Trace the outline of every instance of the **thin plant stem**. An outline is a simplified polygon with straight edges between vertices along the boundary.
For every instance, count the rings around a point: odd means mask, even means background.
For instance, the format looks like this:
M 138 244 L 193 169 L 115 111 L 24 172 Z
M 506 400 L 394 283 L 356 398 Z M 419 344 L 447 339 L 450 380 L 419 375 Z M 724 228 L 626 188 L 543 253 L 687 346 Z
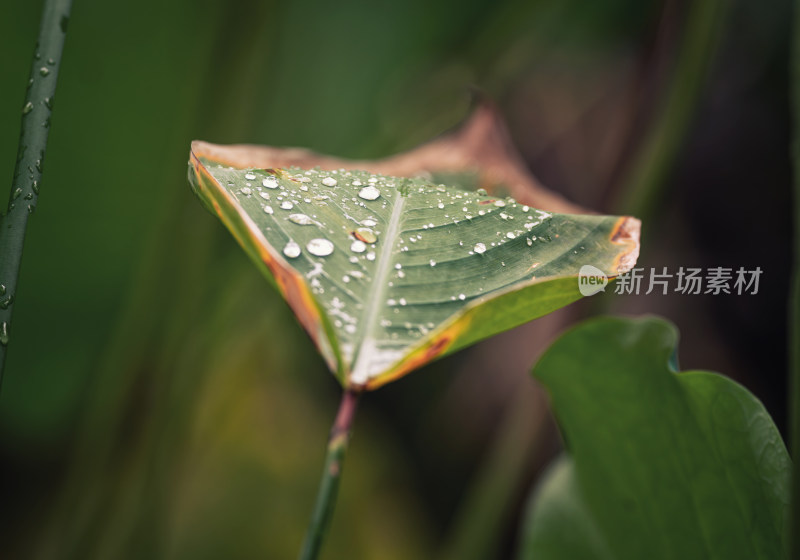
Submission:
M 690 3 L 684 34 L 679 49 L 675 67 L 661 110 L 643 142 L 643 146 L 634 160 L 623 186 L 621 205 L 622 210 L 647 222 L 658 215 L 658 210 L 666 195 L 665 188 L 671 168 L 679 155 L 696 110 L 721 37 L 728 3 L 721 0 L 706 0 Z
M 793 270 L 789 297 L 788 316 L 789 404 L 789 448 L 793 462 L 788 532 L 789 538 L 789 559 L 800 560 L 800 533 L 797 529 L 800 525 L 800 1 L 795 1 L 794 6 L 794 14 L 790 77 L 790 96 L 794 125 L 792 150 L 794 169 L 794 200 L 793 223 L 794 229 Z
M 440 557 L 445 560 L 475 560 L 498 557 L 504 527 L 512 519 L 515 506 L 520 494 L 524 491 L 526 474 L 532 466 L 544 460 L 546 453 L 543 444 L 552 425 L 547 419 L 548 409 L 542 393 L 520 390 L 512 400 L 485 459 L 478 469 L 454 515 L 454 520 Z
M 10 334 L 11 322 L 28 219 L 35 209 L 37 204 L 54 98 L 72 0 L 45 0 L 42 14 L 38 39 L 34 54 L 28 87 L 22 111 L 22 122 L 16 163 L 7 212 L 0 219 L 0 380 L 1 384 Z
M 314 560 L 318 558 L 322 545 L 333 515 L 344 458 L 357 405 L 359 393 L 351 390 L 344 390 L 339 409 L 329 437 L 325 464 L 311 520 L 308 527 L 301 552 L 299 556 L 299 560 Z

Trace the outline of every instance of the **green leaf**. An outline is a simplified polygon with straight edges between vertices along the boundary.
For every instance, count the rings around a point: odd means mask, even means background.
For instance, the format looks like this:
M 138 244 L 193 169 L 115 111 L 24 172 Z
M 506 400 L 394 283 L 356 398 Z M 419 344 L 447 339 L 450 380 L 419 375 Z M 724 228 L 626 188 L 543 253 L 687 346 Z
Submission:
M 531 507 L 526 517 L 522 546 L 522 558 L 551 559 L 562 558 L 572 560 L 614 560 L 602 533 L 586 504 L 578 485 L 573 461 L 569 457 L 561 456 L 546 471 L 530 502 Z
M 539 490 L 540 502 L 533 505 L 521 558 L 552 559 L 594 557 L 628 559 L 706 558 L 733 559 L 781 558 L 784 554 L 790 459 L 778 431 L 762 404 L 743 387 L 721 375 L 697 370 L 676 374 L 669 366 L 677 345 L 677 331 L 671 324 L 656 318 L 631 319 L 603 318 L 585 322 L 556 341 L 535 365 L 534 374 L 548 390 L 571 457 Z M 591 553 L 574 555 L 576 535 L 591 535 Z
M 437 357 L 557 309 L 580 297 L 576 276 L 582 264 L 592 264 L 611 277 L 632 266 L 638 252 L 638 221 L 629 218 L 551 214 L 514 201 L 431 183 L 428 179 L 391 177 L 358 171 L 287 168 L 236 168 L 213 159 L 203 151 L 205 145 L 196 143 L 190 161 L 190 180 L 198 196 L 216 213 L 251 257 L 280 290 L 344 386 L 373 389 Z

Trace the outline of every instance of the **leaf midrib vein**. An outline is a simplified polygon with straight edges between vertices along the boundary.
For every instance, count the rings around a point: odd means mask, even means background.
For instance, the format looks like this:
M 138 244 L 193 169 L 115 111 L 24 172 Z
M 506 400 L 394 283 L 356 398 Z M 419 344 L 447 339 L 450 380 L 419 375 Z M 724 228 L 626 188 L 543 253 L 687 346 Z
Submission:
M 360 323 L 361 327 L 357 339 L 360 343 L 356 350 L 351 363 L 350 373 L 356 370 L 359 361 L 362 357 L 362 349 L 373 331 L 381 310 L 387 287 L 387 280 L 392 264 L 391 255 L 400 230 L 406 198 L 397 190 L 394 197 L 392 211 L 385 235 L 383 245 L 377 257 L 378 266 L 369 291 L 365 300 Z

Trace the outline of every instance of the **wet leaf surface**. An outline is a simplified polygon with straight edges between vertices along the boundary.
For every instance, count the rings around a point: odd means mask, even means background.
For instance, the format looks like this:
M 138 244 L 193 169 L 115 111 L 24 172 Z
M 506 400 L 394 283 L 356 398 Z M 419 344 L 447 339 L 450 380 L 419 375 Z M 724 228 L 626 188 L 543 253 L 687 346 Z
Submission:
M 580 297 L 576 276 L 581 265 L 593 264 L 611 278 L 633 266 L 638 255 L 639 223 L 636 219 L 604 216 L 555 214 L 507 197 L 492 195 L 484 187 L 473 192 L 435 181 L 442 175 L 461 185 L 468 178 L 495 191 L 516 192 L 565 212 L 576 208 L 538 186 L 502 143 L 494 115 L 481 108 L 461 131 L 391 159 L 374 162 L 348 162 L 299 150 L 193 143 L 189 179 L 197 195 L 223 222 L 269 279 L 273 280 L 343 385 L 373 389 L 451 351 L 558 309 Z M 407 171 L 409 178 L 384 174 L 376 170 Z M 438 154 L 443 167 L 432 166 Z M 484 143 L 500 149 L 479 149 Z

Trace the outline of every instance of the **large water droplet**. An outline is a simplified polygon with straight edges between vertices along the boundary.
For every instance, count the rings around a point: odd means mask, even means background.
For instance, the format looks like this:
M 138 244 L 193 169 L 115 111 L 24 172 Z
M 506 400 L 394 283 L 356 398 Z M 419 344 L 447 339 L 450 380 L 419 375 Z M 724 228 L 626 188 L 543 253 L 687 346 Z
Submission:
M 314 223 L 314 220 L 308 216 L 300 213 L 299 213 L 289 215 L 289 220 L 296 224 L 301 225 L 310 225 Z
M 359 197 L 366 200 L 375 200 L 380 197 L 380 193 L 379 189 L 372 185 L 368 185 L 360 190 L 358 194 Z
M 357 240 L 355 240 L 351 245 L 350 249 L 354 252 L 359 253 L 363 253 L 366 249 L 366 245 L 363 241 Z
M 252 194 L 252 190 L 248 187 L 244 187 L 240 189 L 241 194 L 248 196 Z
M 474 247 L 474 249 L 473 249 L 475 253 L 481 254 L 485 253 L 486 249 L 486 247 L 484 243 L 477 243 Z
M 252 180 L 256 179 L 256 175 L 252 173 L 246 173 L 244 177 L 245 177 L 246 180 Z
M 265 178 L 262 182 L 262 185 L 267 188 L 274 189 L 278 187 L 278 183 L 276 179 L 273 177 L 267 177 L 269 178 Z
M 287 200 L 281 203 L 280 208 L 284 209 L 285 210 L 289 210 L 293 208 L 293 203 Z
M 41 67 L 39 71 L 40 75 L 44 77 L 49 75 L 50 71 L 47 67 Z
M 354 236 L 358 239 L 366 243 L 375 243 L 377 240 L 377 236 L 374 231 L 368 228 L 360 227 L 362 228 L 357 228 L 354 232 Z
M 316 256 L 327 256 L 333 253 L 334 249 L 334 244 L 329 240 L 322 238 L 315 238 L 308 242 L 306 246 L 307 250 L 312 254 Z
M 270 215 L 274 213 L 274 211 L 272 207 L 268 205 L 265 205 L 264 210 L 265 213 Z
M 331 177 L 325 177 L 322 181 L 323 184 L 327 186 L 332 187 L 337 185 L 337 180 Z
M 288 242 L 283 249 L 283 253 L 286 257 L 291 258 L 297 258 L 301 254 L 301 250 L 300 246 L 296 243 L 292 241 Z

